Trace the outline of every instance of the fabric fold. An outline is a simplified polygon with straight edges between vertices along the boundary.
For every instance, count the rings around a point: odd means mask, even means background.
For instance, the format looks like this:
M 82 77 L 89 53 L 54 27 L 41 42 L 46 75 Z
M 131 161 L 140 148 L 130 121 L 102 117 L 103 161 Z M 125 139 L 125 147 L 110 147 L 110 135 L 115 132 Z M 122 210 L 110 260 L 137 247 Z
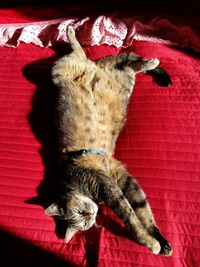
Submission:
M 4 24 L 0 25 L 0 45 L 10 47 L 16 47 L 21 43 L 19 42 L 30 43 L 42 47 L 49 47 L 54 45 L 58 42 L 68 42 L 66 31 L 68 25 L 70 24 L 74 26 L 77 32 L 78 38 L 82 45 L 97 45 L 106 44 L 118 47 L 128 47 L 135 40 L 156 42 L 159 43 L 164 43 L 170 45 L 175 45 L 183 48 L 187 47 L 199 52 L 200 50 L 200 45 L 198 41 L 199 35 L 191 26 L 176 24 L 165 18 L 156 18 L 144 23 L 137 18 L 120 18 L 116 15 L 111 17 L 101 16 L 94 18 L 86 17 L 80 20 L 75 18 L 71 19 L 64 18 L 60 19 L 32 23 L 12 24 Z

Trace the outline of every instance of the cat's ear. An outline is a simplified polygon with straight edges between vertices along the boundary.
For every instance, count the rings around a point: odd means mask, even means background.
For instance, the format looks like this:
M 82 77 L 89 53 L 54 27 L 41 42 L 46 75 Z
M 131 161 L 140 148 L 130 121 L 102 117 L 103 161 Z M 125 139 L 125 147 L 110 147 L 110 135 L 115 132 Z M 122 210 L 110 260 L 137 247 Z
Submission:
M 159 64 L 160 63 L 158 59 L 157 58 L 153 58 L 153 59 L 146 60 L 142 60 L 134 63 L 133 61 L 133 68 L 136 73 L 141 72 L 145 72 L 156 68 Z
M 78 230 L 74 228 L 69 226 L 66 231 L 65 238 L 65 242 L 68 243 L 78 231 Z
M 45 211 L 45 214 L 48 216 L 62 216 L 63 214 L 62 209 L 60 209 L 57 203 L 55 203 L 51 204 Z

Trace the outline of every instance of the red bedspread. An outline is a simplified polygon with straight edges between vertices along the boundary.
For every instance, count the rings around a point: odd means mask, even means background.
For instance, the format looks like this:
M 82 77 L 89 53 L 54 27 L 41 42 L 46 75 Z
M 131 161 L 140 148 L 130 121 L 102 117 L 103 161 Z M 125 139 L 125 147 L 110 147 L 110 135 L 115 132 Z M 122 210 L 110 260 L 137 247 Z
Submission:
M 56 266 L 127 267 L 131 266 L 152 267 L 196 267 L 200 266 L 200 140 L 200 64 L 197 54 L 190 51 L 185 51 L 159 43 L 134 41 L 126 50 L 135 52 L 149 58 L 156 57 L 160 59 L 162 66 L 168 71 L 174 84 L 169 88 L 159 87 L 150 77 L 144 74 L 139 75 L 129 106 L 127 123 L 117 143 L 116 157 L 124 162 L 128 169 L 138 180 L 146 192 L 158 225 L 163 233 L 173 246 L 174 252 L 172 257 L 168 258 L 153 255 L 145 248 L 133 242 L 129 234 L 115 215 L 107 207 L 102 207 L 100 213 L 101 228 L 93 228 L 86 232 L 77 234 L 71 242 L 66 245 L 62 237 L 62 227 L 55 229 L 55 222 L 44 214 L 44 208 L 29 200 L 38 194 L 37 190 L 44 178 L 49 181 L 56 176 L 54 168 L 54 155 L 52 117 L 52 105 L 54 97 L 54 88 L 50 81 L 49 71 L 55 56 L 55 51 L 50 48 L 41 48 L 31 44 L 21 44 L 16 48 L 0 47 L 0 209 L 1 245 L 1 267 L 9 267 L 15 265 L 23 267 L 28 266 L 43 266 L 52 267 Z M 85 47 L 88 56 L 93 59 L 119 52 L 122 49 L 102 45 L 91 47 Z M 57 47 L 57 52 L 63 53 L 64 47 Z

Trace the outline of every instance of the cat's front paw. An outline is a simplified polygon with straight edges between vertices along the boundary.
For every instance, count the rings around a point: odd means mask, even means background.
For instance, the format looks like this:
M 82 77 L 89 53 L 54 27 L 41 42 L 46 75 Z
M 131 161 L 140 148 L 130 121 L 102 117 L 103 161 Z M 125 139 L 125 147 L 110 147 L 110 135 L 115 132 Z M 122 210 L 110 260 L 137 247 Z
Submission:
M 159 254 L 161 250 L 161 247 L 159 242 L 155 240 L 151 247 L 150 248 L 151 252 L 154 254 Z
M 153 232 L 153 237 L 160 243 L 160 247 L 161 247 L 159 254 L 160 254 L 164 256 L 171 256 L 173 252 L 172 248 L 170 244 L 161 234 L 158 228 L 156 227 L 155 226 L 153 230 L 152 234 Z
M 171 256 L 173 252 L 172 248 L 170 244 L 171 243 L 166 242 L 166 243 L 161 245 L 161 249 L 159 253 L 160 254 L 164 256 Z

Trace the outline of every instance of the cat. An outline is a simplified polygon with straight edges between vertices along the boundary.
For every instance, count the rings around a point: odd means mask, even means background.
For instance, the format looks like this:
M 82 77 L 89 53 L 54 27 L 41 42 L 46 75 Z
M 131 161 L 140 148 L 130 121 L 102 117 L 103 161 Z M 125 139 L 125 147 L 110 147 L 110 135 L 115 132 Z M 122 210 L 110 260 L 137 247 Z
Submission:
M 72 52 L 58 60 L 52 68 L 52 79 L 58 90 L 55 120 L 58 133 L 58 147 L 60 164 L 63 179 L 60 188 L 60 195 L 56 201 L 46 208 L 45 213 L 49 216 L 55 216 L 66 221 L 67 227 L 64 241 L 69 242 L 76 233 L 80 230 L 84 231 L 96 224 L 96 219 L 99 203 L 103 202 L 116 213 L 131 233 L 136 242 L 147 247 L 152 253 L 167 256 L 172 254 L 171 246 L 160 233 L 145 194 L 135 178 L 130 175 L 122 163 L 113 157 L 116 140 L 125 122 L 127 106 L 135 83 L 136 73 L 159 70 L 159 60 L 155 58 L 148 60 L 132 53 L 125 53 L 118 55 L 106 57 L 95 62 L 87 58 L 85 53 L 77 40 L 72 26 L 68 26 L 68 37 L 72 48 Z

